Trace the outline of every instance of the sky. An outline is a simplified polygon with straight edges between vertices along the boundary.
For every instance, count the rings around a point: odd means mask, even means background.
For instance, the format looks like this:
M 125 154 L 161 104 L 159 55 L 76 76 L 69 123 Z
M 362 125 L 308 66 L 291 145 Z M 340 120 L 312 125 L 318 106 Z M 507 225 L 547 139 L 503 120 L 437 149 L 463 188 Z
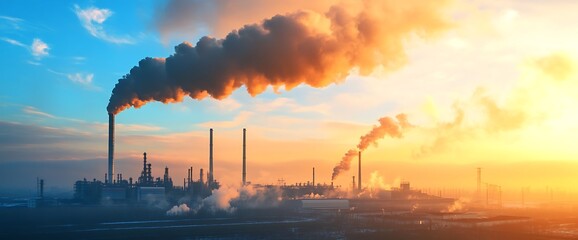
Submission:
M 153 167 L 153 175 L 160 177 L 167 166 L 175 183 L 186 176 L 186 168 L 192 166 L 196 174 L 208 165 L 208 128 L 215 130 L 215 176 L 223 185 L 241 181 L 242 128 L 247 128 L 248 180 L 254 183 L 275 184 L 281 179 L 288 183 L 311 181 L 311 168 L 316 167 L 317 182 L 330 184 L 333 171 L 348 150 L 357 148 L 361 138 L 380 124 L 380 118 L 406 114 L 410 127 L 401 129 L 400 135 L 379 137 L 363 151 L 363 183 L 390 186 L 404 179 L 421 189 L 474 189 L 477 167 L 482 168 L 484 182 L 499 185 L 515 200 L 523 187 L 535 191 L 555 191 L 559 197 L 578 193 L 578 181 L 574 174 L 578 169 L 577 129 L 578 107 L 576 66 L 578 31 L 572 23 L 578 22 L 576 1 L 439 1 L 398 3 L 385 0 L 372 9 L 355 1 L 189 1 L 11 1 L 0 1 L 0 63 L 2 67 L 0 97 L 0 191 L 34 192 L 36 177 L 44 178 L 48 189 L 71 193 L 74 181 L 82 179 L 103 179 L 107 162 L 108 106 L 114 86 L 122 79 L 132 79 L 141 99 L 118 95 L 118 104 L 127 107 L 116 113 L 115 171 L 126 177 L 138 178 L 144 151 Z M 187 52 L 204 39 L 219 51 L 239 57 L 223 60 L 221 55 L 205 55 L 196 63 L 179 68 L 175 45 Z M 346 13 L 367 13 L 368 25 L 353 25 L 346 19 L 339 23 L 339 8 Z M 357 168 L 355 159 L 350 170 L 345 170 L 333 181 L 347 189 Z M 167 82 L 146 71 L 145 63 L 157 63 L 169 72 Z M 267 38 L 253 46 L 251 41 L 278 32 L 283 41 Z M 286 35 L 282 23 L 288 22 L 300 27 Z M 311 40 L 309 45 L 294 49 L 291 41 Z M 364 39 L 348 36 L 352 30 L 367 32 Z M 190 90 L 199 88 L 202 92 L 196 96 Z M 135 98 L 143 102 L 135 107 Z

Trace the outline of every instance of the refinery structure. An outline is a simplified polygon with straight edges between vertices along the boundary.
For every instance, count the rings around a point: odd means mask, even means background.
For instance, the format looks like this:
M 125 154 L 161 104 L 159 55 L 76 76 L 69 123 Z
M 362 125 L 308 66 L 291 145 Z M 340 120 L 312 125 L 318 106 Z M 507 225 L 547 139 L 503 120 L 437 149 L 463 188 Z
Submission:
M 247 181 L 247 129 L 242 130 L 242 163 L 241 186 L 235 190 L 238 194 L 222 201 L 230 187 L 219 182 L 214 171 L 213 144 L 213 129 L 209 129 L 209 142 L 208 171 L 200 167 L 188 167 L 185 179 L 175 179 L 171 177 L 169 168 L 165 167 L 163 176 L 153 176 L 152 171 L 155 162 L 145 151 L 142 156 L 142 169 L 138 178 L 126 177 L 114 170 L 114 115 L 109 114 L 108 167 L 103 180 L 79 180 L 74 183 L 74 198 L 61 201 L 44 197 L 45 180 L 37 179 L 38 197 L 29 200 L 27 208 L 34 208 L 24 213 L 16 209 L 4 209 L 4 223 L 14 229 L 0 237 L 22 236 L 26 239 L 50 238 L 69 239 L 117 239 L 187 239 L 198 237 L 224 239 L 300 239 L 318 236 L 322 239 L 397 239 L 401 236 L 415 236 L 407 239 L 422 239 L 433 234 L 437 236 L 460 236 L 455 239 L 469 239 L 470 235 L 461 236 L 463 229 L 476 229 L 487 232 L 493 237 L 493 231 L 503 231 L 504 227 L 514 228 L 522 235 L 534 230 L 526 228 L 532 219 L 526 216 L 506 215 L 501 212 L 501 190 L 498 185 L 499 202 L 495 202 L 494 192 L 490 191 L 491 184 L 487 184 L 484 202 L 481 191 L 481 168 L 477 169 L 477 189 L 474 200 L 463 208 L 459 199 L 434 195 L 412 188 L 409 181 L 401 181 L 399 185 L 390 189 L 372 189 L 371 184 L 364 187 L 362 180 L 362 151 L 355 152 L 357 163 L 356 176 L 352 176 L 351 188 L 344 190 L 333 184 L 321 184 L 316 178 L 316 168 L 312 168 L 311 179 L 305 183 L 287 184 L 280 178 L 277 185 L 262 185 Z M 31 231 L 23 227 L 26 223 L 42 227 Z M 29 213 L 29 218 L 20 215 Z
M 209 129 L 209 142 L 208 171 L 200 167 L 196 168 L 192 166 L 187 169 L 187 177 L 181 181 L 172 178 L 168 167 L 165 167 L 163 177 L 156 177 L 152 175 L 153 161 L 147 158 L 147 153 L 143 152 L 143 163 L 139 178 L 125 177 L 119 173 L 115 173 L 114 162 L 115 136 L 115 114 L 109 114 L 108 159 L 108 172 L 104 174 L 104 181 L 93 179 L 92 181 L 85 179 L 77 181 L 74 185 L 74 201 L 83 204 L 140 204 L 158 201 L 165 201 L 176 204 L 180 199 L 188 199 L 190 204 L 195 204 L 212 195 L 213 191 L 221 187 L 214 171 L 213 146 L 213 129 Z M 409 182 L 405 181 L 391 190 L 371 189 L 373 193 L 369 197 L 362 186 L 362 152 L 358 150 L 358 158 L 357 181 L 355 175 L 353 178 L 351 191 L 345 193 L 337 186 L 330 184 L 322 184 L 315 180 L 315 167 L 312 168 L 312 179 L 305 183 L 287 184 L 280 179 L 278 185 L 268 185 L 252 184 L 247 181 L 247 158 L 246 154 L 247 130 L 243 128 L 242 137 L 242 186 L 250 185 L 260 189 L 277 189 L 282 200 L 286 201 L 308 199 L 339 199 L 346 200 L 348 206 L 339 208 L 348 209 L 352 206 L 359 205 L 358 209 L 409 208 L 417 204 L 424 208 L 434 207 L 442 209 L 453 203 L 455 199 L 429 195 L 417 190 L 411 189 Z

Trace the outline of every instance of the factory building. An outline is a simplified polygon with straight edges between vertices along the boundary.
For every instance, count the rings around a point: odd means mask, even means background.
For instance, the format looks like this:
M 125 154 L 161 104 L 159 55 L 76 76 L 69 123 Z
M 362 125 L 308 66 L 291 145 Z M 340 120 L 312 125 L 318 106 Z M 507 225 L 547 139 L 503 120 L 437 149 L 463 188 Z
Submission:
M 211 195 L 212 190 L 220 188 L 220 183 L 214 178 L 213 169 L 213 130 L 210 128 L 210 141 L 209 170 L 206 174 L 206 181 L 202 167 L 197 181 L 193 180 L 193 167 L 188 168 L 188 177 L 183 180 L 183 187 L 175 187 L 173 181 L 169 174 L 169 168 L 165 167 L 164 176 L 155 178 L 152 174 L 152 163 L 148 161 L 146 152 L 143 153 L 143 163 L 141 173 L 137 180 L 133 182 L 133 178 L 124 179 L 122 174 L 118 174 L 114 177 L 113 165 L 114 157 L 114 115 L 109 115 L 109 144 L 108 171 L 105 175 L 104 182 L 94 179 L 93 181 L 81 180 L 77 181 L 74 185 L 74 198 L 76 202 L 87 204 L 96 204 L 104 202 L 109 203 L 134 203 L 139 204 L 162 199 L 179 199 L 183 197 L 188 197 L 191 199 L 201 199 Z

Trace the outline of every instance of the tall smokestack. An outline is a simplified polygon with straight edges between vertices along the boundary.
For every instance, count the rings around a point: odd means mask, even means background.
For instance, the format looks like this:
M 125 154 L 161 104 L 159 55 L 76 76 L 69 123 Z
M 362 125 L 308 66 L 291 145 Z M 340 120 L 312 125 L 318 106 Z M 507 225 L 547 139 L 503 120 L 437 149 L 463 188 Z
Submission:
M 476 201 L 481 202 L 481 168 L 478 167 L 477 170 L 477 186 L 476 197 Z
M 211 186 L 213 182 L 213 130 L 211 127 L 210 132 L 210 144 L 209 163 L 209 168 L 208 179 L 209 186 Z
M 315 186 L 315 167 L 313 167 L 312 174 L 312 178 L 313 176 L 312 181 L 313 186 Z
M 108 114 L 109 116 L 109 128 L 108 149 L 108 169 L 107 182 L 112 185 L 113 179 L 113 175 L 114 169 L 113 165 L 114 153 L 114 132 L 115 128 L 114 124 L 115 118 L 114 114 L 109 112 Z
M 362 188 L 361 173 L 361 153 L 363 152 L 359 151 L 358 154 L 358 189 L 360 192 Z
M 246 130 L 247 129 L 243 128 L 243 156 L 242 177 L 242 181 L 243 185 L 246 185 Z

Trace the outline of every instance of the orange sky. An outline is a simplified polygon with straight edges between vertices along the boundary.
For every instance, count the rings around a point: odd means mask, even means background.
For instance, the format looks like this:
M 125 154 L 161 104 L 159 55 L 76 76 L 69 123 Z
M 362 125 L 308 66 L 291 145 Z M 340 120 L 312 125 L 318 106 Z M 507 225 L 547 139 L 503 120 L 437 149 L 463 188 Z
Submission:
M 208 128 L 215 129 L 215 177 L 225 185 L 241 181 L 241 135 L 243 127 L 248 129 L 248 180 L 255 183 L 274 184 L 281 178 L 290 183 L 310 181 L 312 167 L 316 168 L 317 182 L 330 183 L 333 168 L 348 150 L 357 146 L 360 137 L 368 133 L 380 118 L 405 113 L 414 128 L 404 130 L 402 138 L 385 137 L 363 152 L 363 182 L 368 182 L 372 172 L 377 171 L 387 185 L 403 179 L 411 181 L 414 187 L 425 189 L 474 189 L 476 168 L 483 168 L 483 182 L 501 185 L 511 199 L 517 199 L 521 188 L 531 188 L 536 192 L 554 189 L 559 197 L 564 192 L 577 193 L 578 149 L 578 98 L 577 47 L 578 33 L 572 23 L 578 22 L 578 3 L 558 0 L 546 3 L 522 1 L 454 1 L 441 11 L 452 23 L 446 26 L 435 22 L 428 33 L 428 28 L 415 30 L 397 29 L 404 34 L 389 39 L 386 31 L 380 32 L 377 43 L 385 42 L 376 55 L 368 48 L 350 48 L 368 51 L 358 55 L 347 55 L 353 62 L 329 64 L 328 72 L 345 66 L 347 77 L 341 79 L 334 71 L 323 75 L 322 84 L 299 85 L 292 89 L 266 87 L 261 95 L 251 97 L 244 86 L 222 100 L 207 98 L 199 101 L 184 98 L 183 102 L 167 104 L 152 102 L 138 109 L 130 108 L 117 115 L 116 158 L 118 163 L 116 171 L 136 178 L 140 172 L 143 151 L 147 152 L 153 167 L 153 176 L 161 176 L 164 166 L 170 167 L 173 178 L 178 185 L 186 174 L 186 167 L 193 166 L 197 177 L 199 168 L 208 168 Z M 102 178 L 105 166 L 107 125 L 104 111 L 101 121 L 83 120 L 81 115 L 63 117 L 36 107 L 22 107 L 22 113 L 43 131 L 82 137 L 89 140 L 46 143 L 45 148 L 63 150 L 67 153 L 51 152 L 53 160 L 103 159 L 103 167 L 86 173 L 87 178 Z M 273 4 L 264 6 L 250 16 L 232 11 L 236 6 L 226 5 L 218 9 L 223 16 L 206 20 L 204 27 L 211 29 L 211 36 L 222 37 L 228 30 L 278 14 L 300 9 L 304 6 L 278 6 Z M 179 36 L 200 36 L 194 26 L 169 25 L 159 28 L 161 38 L 180 41 Z M 350 170 L 338 177 L 334 183 L 348 188 L 357 168 L 355 159 Z M 314 11 L 324 11 L 330 0 L 315 6 L 305 6 Z M 387 27 L 406 26 L 395 22 L 408 20 L 400 17 Z M 393 12 L 404 7 L 393 4 L 389 10 Z M 340 54 L 322 59 L 324 64 Z M 320 27 L 314 30 L 323 33 L 328 30 Z M 311 75 L 298 75 L 300 81 Z M 378 19 L 387 17 L 371 12 Z M 249 5 L 263 3 L 253 0 Z

